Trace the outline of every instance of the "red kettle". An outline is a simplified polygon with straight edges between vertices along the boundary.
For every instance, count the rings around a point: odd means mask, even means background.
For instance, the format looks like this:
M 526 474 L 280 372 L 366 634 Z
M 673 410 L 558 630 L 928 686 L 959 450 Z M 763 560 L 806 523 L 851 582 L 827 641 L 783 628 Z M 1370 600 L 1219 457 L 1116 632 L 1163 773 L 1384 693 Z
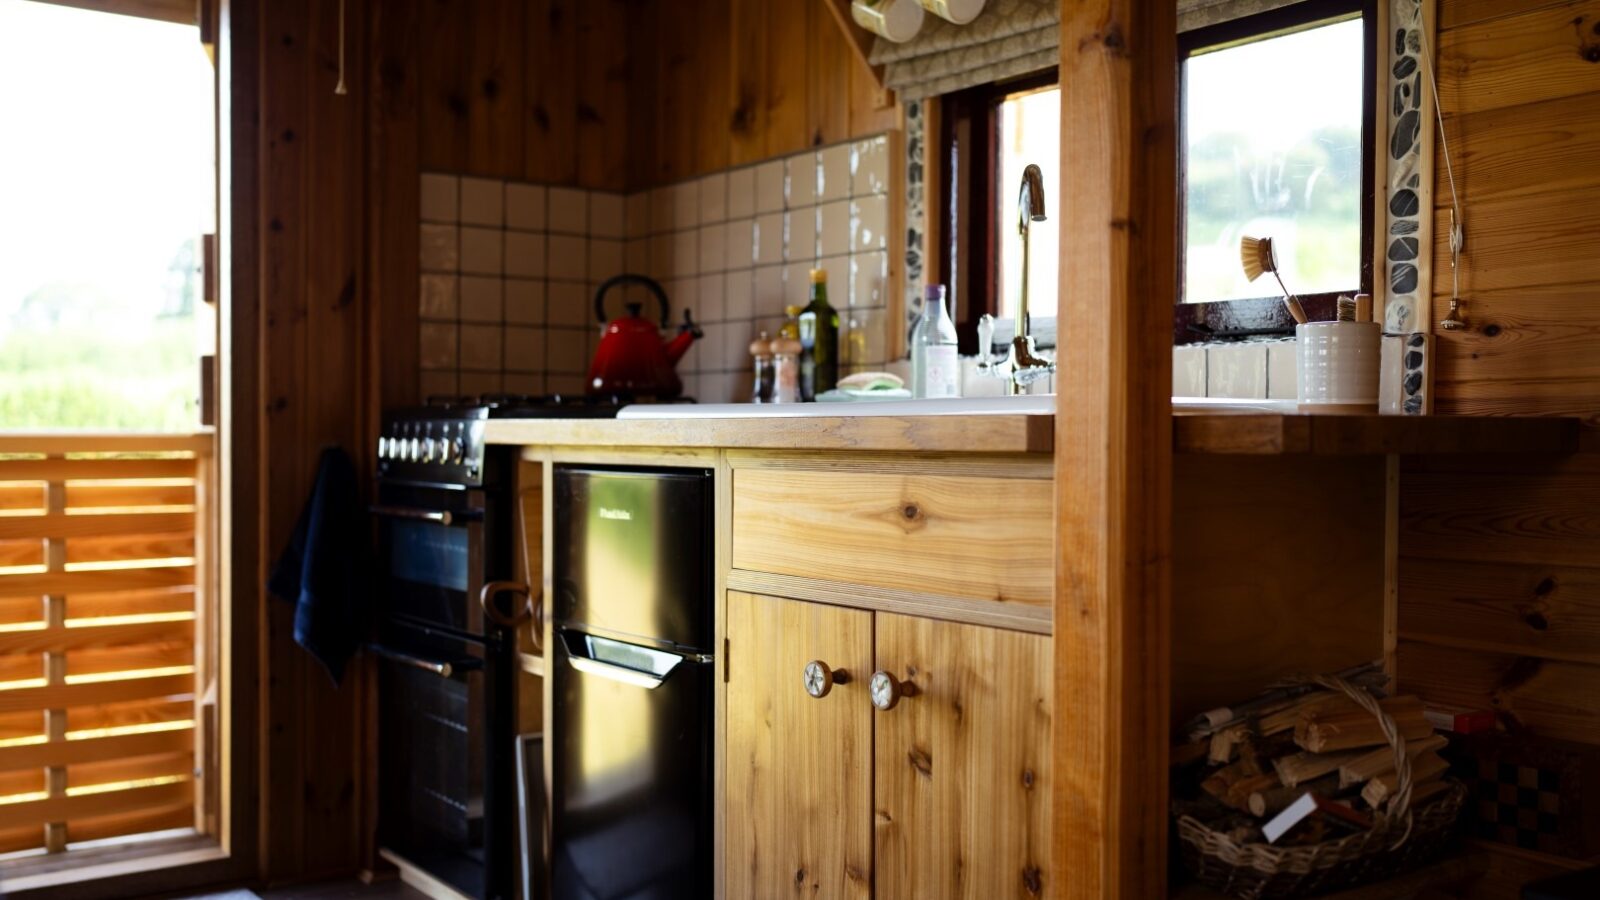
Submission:
M 669 304 L 663 288 L 653 279 L 638 274 L 622 274 L 609 279 L 600 286 L 595 297 L 596 316 L 604 329 L 589 371 L 588 391 L 597 395 L 629 395 L 640 398 L 667 400 L 677 398 L 682 393 L 682 383 L 674 368 L 695 340 L 704 335 L 686 308 L 676 336 L 665 341 L 659 332 L 669 326 Z M 658 302 L 661 312 L 660 326 L 640 316 L 642 304 L 625 303 L 628 314 L 608 323 L 604 303 L 605 296 L 613 287 L 636 283 L 650 291 Z

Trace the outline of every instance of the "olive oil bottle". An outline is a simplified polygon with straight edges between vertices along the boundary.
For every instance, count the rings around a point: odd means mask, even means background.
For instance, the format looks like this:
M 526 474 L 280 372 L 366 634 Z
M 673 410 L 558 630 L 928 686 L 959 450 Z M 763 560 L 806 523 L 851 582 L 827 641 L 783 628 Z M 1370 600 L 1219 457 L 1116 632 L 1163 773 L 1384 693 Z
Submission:
M 810 274 L 810 301 L 797 318 L 801 347 L 800 370 L 802 400 L 813 401 L 817 395 L 837 387 L 839 375 L 839 317 L 837 311 L 828 303 L 827 288 L 827 272 L 823 269 L 811 269 Z

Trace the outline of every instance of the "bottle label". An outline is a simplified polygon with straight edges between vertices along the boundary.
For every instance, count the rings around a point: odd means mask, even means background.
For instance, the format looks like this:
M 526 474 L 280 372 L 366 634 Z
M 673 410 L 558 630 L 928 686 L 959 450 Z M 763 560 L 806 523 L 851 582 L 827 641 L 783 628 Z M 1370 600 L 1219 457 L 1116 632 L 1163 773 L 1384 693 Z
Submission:
M 927 398 L 954 397 L 959 396 L 959 379 L 960 371 L 956 345 L 930 345 L 923 348 L 925 363 L 925 388 Z

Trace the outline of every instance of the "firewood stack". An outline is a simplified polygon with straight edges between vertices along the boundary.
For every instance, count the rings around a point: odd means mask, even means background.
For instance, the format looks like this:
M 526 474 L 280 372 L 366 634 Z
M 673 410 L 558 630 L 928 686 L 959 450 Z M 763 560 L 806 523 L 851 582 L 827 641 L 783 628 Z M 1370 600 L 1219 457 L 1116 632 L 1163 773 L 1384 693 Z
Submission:
M 1264 842 L 1284 847 L 1314 844 L 1373 827 L 1375 817 L 1387 813 L 1399 786 L 1395 751 L 1378 717 L 1347 695 L 1307 683 L 1278 688 L 1245 703 L 1208 712 L 1191 723 L 1187 742 L 1173 749 L 1175 809 L 1242 843 Z M 1374 663 L 1338 674 L 1371 694 L 1402 736 L 1411 771 L 1411 809 L 1417 809 L 1445 790 L 1446 761 L 1439 753 L 1446 741 L 1432 726 L 1416 696 L 1384 697 L 1387 680 Z

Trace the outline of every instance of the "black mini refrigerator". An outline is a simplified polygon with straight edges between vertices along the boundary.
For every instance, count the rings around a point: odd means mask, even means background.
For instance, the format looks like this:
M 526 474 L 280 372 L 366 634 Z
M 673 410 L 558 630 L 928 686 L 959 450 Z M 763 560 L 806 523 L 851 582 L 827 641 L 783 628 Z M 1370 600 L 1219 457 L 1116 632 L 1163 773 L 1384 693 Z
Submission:
M 712 472 L 698 469 L 654 470 L 557 466 L 554 473 L 553 612 L 551 854 L 552 896 L 564 900 L 700 900 L 712 894 L 712 787 L 714 658 L 712 526 L 713 508 Z

